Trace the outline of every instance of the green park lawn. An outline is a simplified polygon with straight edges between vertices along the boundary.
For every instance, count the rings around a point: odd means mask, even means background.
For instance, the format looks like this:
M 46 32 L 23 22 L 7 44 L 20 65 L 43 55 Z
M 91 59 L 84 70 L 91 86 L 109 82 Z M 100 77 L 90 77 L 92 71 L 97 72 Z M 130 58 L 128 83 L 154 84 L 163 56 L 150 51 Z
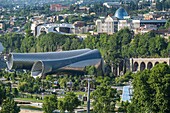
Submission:
M 42 100 L 38 100 L 34 98 L 15 98 L 15 100 L 22 101 L 37 102 L 43 103 L 42 102 L 44 101 Z

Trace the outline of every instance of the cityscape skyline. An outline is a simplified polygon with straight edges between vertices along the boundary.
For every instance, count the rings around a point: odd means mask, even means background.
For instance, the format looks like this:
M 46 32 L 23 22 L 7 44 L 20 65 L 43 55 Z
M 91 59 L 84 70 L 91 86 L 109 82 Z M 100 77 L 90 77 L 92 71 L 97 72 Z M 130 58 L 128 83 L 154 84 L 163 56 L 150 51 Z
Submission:
M 117 112 L 126 113 L 169 113 L 170 111 L 170 29 L 170 0 L 0 0 L 0 113 L 25 113 L 29 112 L 48 113 L 65 113 L 66 111 L 70 113 L 113 113 Z

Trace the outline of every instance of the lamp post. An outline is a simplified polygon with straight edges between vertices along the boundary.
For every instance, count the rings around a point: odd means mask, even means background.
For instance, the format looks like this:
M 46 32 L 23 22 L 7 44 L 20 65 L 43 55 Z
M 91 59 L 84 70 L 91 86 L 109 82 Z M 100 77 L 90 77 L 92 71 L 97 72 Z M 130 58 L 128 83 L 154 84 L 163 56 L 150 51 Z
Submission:
M 84 79 L 88 81 L 88 85 L 87 98 L 87 113 L 90 113 L 90 81 L 92 81 L 92 78 L 89 78 L 93 76 L 94 75 L 84 75 L 88 78 Z
M 87 113 L 90 113 L 90 80 L 92 80 L 88 78 L 88 86 L 87 99 Z

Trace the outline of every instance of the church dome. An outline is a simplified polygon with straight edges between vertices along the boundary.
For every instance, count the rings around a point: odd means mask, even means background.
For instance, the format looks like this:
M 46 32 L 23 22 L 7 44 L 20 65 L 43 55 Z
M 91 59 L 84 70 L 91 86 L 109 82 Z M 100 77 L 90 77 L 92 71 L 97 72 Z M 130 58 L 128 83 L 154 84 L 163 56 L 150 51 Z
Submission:
M 117 17 L 119 19 L 124 19 L 125 16 L 128 16 L 128 14 L 126 10 L 123 8 L 121 7 L 117 10 L 116 11 L 114 17 Z

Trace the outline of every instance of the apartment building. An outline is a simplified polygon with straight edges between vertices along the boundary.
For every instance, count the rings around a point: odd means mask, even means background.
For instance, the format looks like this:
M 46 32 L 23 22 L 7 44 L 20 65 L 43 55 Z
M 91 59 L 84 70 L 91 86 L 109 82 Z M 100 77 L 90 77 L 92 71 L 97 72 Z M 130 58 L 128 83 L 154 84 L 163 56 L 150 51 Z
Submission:
M 107 17 L 103 20 L 100 19 L 96 20 L 97 32 L 98 33 L 103 33 L 112 34 L 116 32 L 117 30 L 117 26 L 118 20 L 117 19 L 112 17 L 108 15 L 108 17 Z
M 61 11 L 65 9 L 69 9 L 69 7 L 68 6 L 64 6 L 60 4 L 51 4 L 50 6 L 50 10 L 53 11 Z
M 112 16 L 112 17 L 108 15 L 106 18 L 96 20 L 97 33 L 103 33 L 112 34 L 126 27 L 127 27 L 132 30 L 133 30 L 135 34 L 141 33 L 145 33 L 153 30 L 157 30 L 160 27 L 165 25 L 167 20 L 165 19 L 158 19 L 154 17 L 151 15 L 144 15 L 144 18 L 142 19 L 131 19 L 128 15 L 126 11 L 126 10 L 121 7 L 116 11 L 116 12 L 114 16 Z

